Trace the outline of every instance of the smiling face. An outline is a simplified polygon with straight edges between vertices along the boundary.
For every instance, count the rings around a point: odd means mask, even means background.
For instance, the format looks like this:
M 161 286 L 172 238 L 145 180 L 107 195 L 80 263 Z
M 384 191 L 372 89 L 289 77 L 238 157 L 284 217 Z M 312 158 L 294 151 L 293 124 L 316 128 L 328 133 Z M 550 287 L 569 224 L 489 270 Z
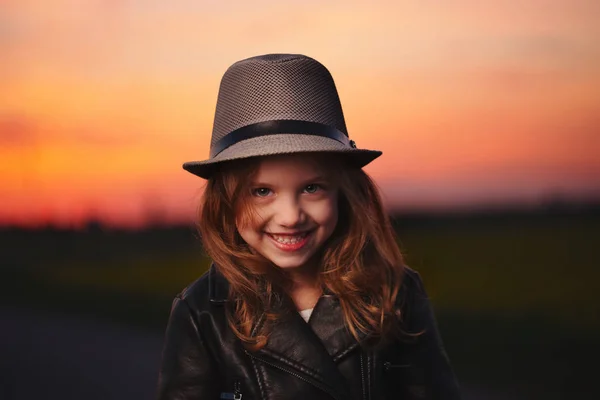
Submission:
M 261 160 L 249 186 L 250 193 L 249 197 L 250 207 L 254 214 L 253 220 L 246 223 L 237 222 L 237 228 L 241 237 L 256 251 L 279 267 L 286 269 L 300 269 L 309 265 L 312 258 L 334 231 L 338 220 L 338 189 L 328 177 L 325 170 L 315 157 L 307 155 L 270 156 Z

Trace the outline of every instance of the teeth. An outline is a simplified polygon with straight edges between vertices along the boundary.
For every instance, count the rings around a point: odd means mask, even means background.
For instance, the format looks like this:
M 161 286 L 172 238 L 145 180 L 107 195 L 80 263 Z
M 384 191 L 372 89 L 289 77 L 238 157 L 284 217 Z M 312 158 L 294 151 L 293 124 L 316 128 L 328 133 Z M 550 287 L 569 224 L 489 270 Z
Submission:
M 296 236 L 284 236 L 270 235 L 278 242 L 284 244 L 295 244 L 301 241 L 306 235 L 306 233 Z

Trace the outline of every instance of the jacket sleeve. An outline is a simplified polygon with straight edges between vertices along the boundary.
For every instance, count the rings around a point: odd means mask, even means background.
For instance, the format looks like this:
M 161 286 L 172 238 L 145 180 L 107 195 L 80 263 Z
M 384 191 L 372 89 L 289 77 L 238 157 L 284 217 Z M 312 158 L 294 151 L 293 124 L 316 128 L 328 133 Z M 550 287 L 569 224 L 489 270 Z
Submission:
M 417 357 L 424 373 L 431 399 L 450 400 L 457 400 L 461 399 L 460 389 L 441 339 L 431 304 L 420 276 L 416 271 L 412 271 L 413 286 L 412 303 L 409 326 L 412 332 L 422 332 L 417 341 Z
M 190 400 L 218 398 L 218 380 L 215 363 L 207 350 L 206 344 L 196 321 L 186 300 L 178 296 L 174 299 L 166 331 L 158 382 L 158 400 Z

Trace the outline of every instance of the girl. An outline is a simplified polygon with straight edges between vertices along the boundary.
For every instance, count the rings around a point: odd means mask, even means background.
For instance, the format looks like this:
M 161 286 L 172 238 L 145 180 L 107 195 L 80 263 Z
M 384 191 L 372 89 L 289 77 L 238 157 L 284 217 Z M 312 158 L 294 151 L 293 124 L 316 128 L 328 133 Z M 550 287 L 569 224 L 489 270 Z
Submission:
M 434 317 L 419 274 L 405 266 L 375 185 L 361 168 L 380 155 L 379 151 L 360 149 L 349 138 L 336 88 L 328 70 L 313 58 L 291 54 L 269 54 L 239 61 L 228 68 L 221 81 L 208 160 L 184 163 L 185 170 L 208 180 L 201 204 L 199 228 L 204 247 L 214 262 L 209 271 L 175 297 L 167 328 L 158 387 L 158 399 L 459 399 L 459 390 L 436 327 Z

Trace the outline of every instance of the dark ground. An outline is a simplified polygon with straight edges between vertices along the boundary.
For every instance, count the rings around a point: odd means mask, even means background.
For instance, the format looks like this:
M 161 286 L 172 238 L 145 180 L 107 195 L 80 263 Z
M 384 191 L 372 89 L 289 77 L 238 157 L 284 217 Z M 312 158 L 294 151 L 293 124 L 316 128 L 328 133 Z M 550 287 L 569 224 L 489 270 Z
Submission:
M 131 327 L 92 318 L 76 318 L 67 314 L 47 314 L 24 309 L 0 308 L 0 319 L 3 328 L 0 333 L 0 400 L 60 399 L 65 400 L 119 400 L 150 399 L 154 398 L 162 341 L 162 335 Z M 488 389 L 463 383 L 464 400 L 509 400 L 521 398 L 515 393 L 511 393 L 505 389 L 503 393 L 493 392 Z
M 113 324 L 91 318 L 74 317 L 66 314 L 50 314 L 35 312 L 31 310 L 1 308 L 0 313 L 1 328 L 0 338 L 0 400 L 64 399 L 113 400 L 153 399 L 159 362 L 162 337 L 154 333 L 121 325 Z

